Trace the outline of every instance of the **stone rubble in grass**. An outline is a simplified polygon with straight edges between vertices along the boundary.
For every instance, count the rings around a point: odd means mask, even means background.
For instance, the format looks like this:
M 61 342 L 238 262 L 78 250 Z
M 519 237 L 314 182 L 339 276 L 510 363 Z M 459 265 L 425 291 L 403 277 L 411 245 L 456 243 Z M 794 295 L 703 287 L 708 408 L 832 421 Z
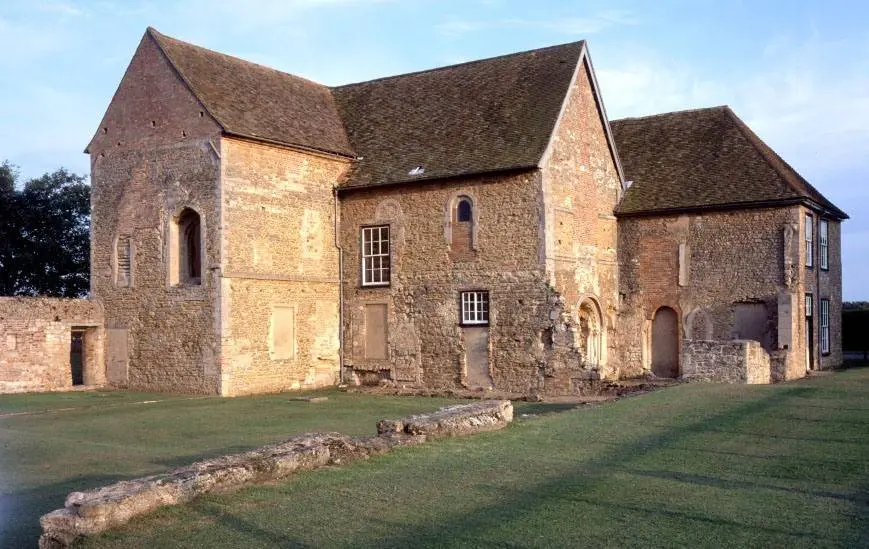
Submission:
M 513 420 L 512 402 L 504 400 L 480 402 L 446 407 L 430 414 L 415 415 L 396 420 L 383 420 L 377 423 L 377 436 L 351 437 L 338 433 L 312 433 L 294 437 L 280 443 L 266 446 L 250 451 L 203 461 L 164 473 L 116 483 L 111 485 L 83 492 L 72 492 L 67 496 L 64 507 L 40 517 L 43 533 L 39 541 L 39 549 L 59 549 L 68 547 L 78 537 L 96 534 L 124 524 L 134 517 L 164 506 L 186 503 L 203 494 L 284 478 L 297 472 L 311 470 L 330 465 L 341 465 L 389 452 L 396 446 L 421 444 L 430 438 L 467 435 L 503 428 Z

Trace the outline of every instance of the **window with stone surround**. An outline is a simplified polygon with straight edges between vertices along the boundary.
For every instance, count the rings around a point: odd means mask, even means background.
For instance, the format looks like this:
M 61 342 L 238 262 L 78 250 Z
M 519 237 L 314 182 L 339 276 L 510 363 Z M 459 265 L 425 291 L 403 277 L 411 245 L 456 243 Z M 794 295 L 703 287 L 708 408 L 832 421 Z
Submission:
M 805 265 L 808 267 L 813 267 L 813 261 L 813 216 L 809 214 L 805 214 L 805 244 L 806 258 Z
M 451 200 L 448 224 L 449 244 L 455 260 L 473 260 L 475 224 L 474 203 L 470 196 L 459 195 Z
M 361 268 L 362 286 L 384 286 L 389 285 L 391 279 L 390 262 L 390 228 L 387 224 L 382 226 L 362 227 L 361 232 L 362 262 Z
M 461 293 L 461 325 L 488 325 L 489 321 L 489 295 L 488 291 L 466 291 Z
M 830 344 L 829 321 L 829 308 L 830 302 L 828 298 L 822 298 L 820 301 L 820 337 L 821 353 L 825 355 L 830 354 Z
M 197 286 L 202 284 L 202 226 L 200 214 L 190 208 L 184 208 L 174 220 L 171 227 L 170 272 L 170 281 L 172 285 L 181 286 Z
M 828 237 L 828 221 L 821 219 L 819 222 L 819 258 L 820 268 L 823 270 L 827 270 L 829 266 Z

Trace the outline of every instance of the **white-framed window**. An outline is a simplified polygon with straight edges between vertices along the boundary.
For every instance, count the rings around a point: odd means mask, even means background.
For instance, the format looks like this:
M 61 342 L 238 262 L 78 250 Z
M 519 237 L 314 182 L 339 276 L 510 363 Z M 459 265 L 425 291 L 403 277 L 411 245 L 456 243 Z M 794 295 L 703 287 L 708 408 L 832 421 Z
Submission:
M 805 264 L 808 268 L 813 266 L 813 216 L 809 214 L 805 214 L 805 238 L 806 260 Z
M 805 294 L 805 315 L 807 318 L 813 316 L 813 298 L 812 294 Z
M 829 257 L 828 246 L 828 221 L 821 219 L 819 222 L 819 256 L 820 268 L 826 270 L 828 269 L 828 261 Z
M 466 291 L 461 293 L 461 321 L 463 325 L 487 325 L 489 322 L 489 295 L 488 291 Z
M 362 286 L 382 286 L 389 285 L 390 281 L 390 229 L 388 225 L 365 227 L 361 228 L 362 263 Z
M 829 312 L 829 299 L 823 298 L 820 301 L 820 336 L 821 354 L 830 354 Z

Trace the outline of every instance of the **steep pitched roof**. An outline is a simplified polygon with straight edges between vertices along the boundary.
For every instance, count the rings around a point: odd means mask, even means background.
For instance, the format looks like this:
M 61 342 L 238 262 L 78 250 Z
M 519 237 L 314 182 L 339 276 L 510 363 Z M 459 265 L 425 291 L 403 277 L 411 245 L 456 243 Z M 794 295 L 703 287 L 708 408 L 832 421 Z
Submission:
M 305 79 L 170 38 L 149 27 L 147 33 L 153 38 L 190 90 L 227 133 L 244 137 L 346 156 L 354 156 L 329 88 Z
M 584 41 L 338 87 L 332 89 L 353 148 L 360 157 L 342 187 L 351 188 L 442 178 L 460 175 L 537 167 L 553 132 L 573 76 L 584 49 Z M 419 165 L 425 170 L 415 176 L 408 173 Z
M 633 181 L 616 210 L 620 216 L 783 203 L 806 203 L 840 219 L 848 216 L 828 200 L 770 148 L 726 106 L 676 112 L 644 117 L 612 121 L 611 125 L 626 178 Z

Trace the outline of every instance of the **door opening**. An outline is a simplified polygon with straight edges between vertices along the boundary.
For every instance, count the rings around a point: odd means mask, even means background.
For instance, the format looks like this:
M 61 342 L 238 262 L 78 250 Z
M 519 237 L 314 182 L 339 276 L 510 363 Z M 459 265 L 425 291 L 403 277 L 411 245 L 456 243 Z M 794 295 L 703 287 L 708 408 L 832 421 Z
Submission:
M 70 346 L 70 362 L 72 385 L 84 385 L 84 346 L 85 332 L 78 330 L 71 331 Z

